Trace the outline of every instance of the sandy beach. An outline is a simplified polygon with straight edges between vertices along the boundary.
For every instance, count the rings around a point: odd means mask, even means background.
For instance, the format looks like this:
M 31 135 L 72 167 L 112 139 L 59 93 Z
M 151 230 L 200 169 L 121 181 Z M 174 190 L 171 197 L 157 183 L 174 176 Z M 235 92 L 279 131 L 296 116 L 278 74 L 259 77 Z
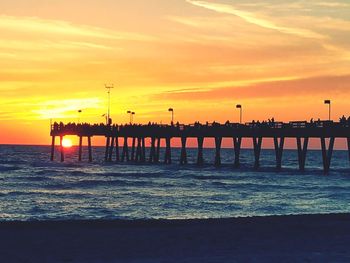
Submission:
M 266 217 L 198 220 L 108 221 L 27 222 L 0 222 L 0 262 L 130 262 L 350 262 L 350 253 L 348 246 L 350 239 L 350 214 L 280 216 Z

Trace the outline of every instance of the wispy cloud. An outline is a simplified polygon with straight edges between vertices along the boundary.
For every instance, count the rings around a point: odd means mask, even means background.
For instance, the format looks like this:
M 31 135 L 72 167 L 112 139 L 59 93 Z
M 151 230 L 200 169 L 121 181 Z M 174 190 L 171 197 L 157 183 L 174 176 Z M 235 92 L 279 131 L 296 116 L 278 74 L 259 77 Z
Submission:
M 232 98 L 249 100 L 253 99 L 282 98 L 284 97 L 289 98 L 292 96 L 297 97 L 309 97 L 329 95 L 329 90 L 332 90 L 332 97 L 336 96 L 341 97 L 350 94 L 348 87 L 343 83 L 348 83 L 350 79 L 350 75 L 345 75 L 341 76 L 329 76 L 297 79 L 295 78 L 291 78 L 261 81 L 256 83 L 245 83 L 248 85 L 234 86 L 224 86 L 208 89 L 209 88 L 201 89 L 190 89 L 174 90 L 155 95 L 155 98 L 169 100 L 196 101 L 219 100 L 221 101 L 232 100 Z
M 349 7 L 350 5 L 350 4 L 342 2 L 334 2 L 336 1 L 329 2 L 323 1 L 325 2 L 317 2 L 313 4 L 315 5 L 325 7 L 336 8 L 340 8 Z
M 313 31 L 301 28 L 290 27 L 279 25 L 272 21 L 268 19 L 261 18 L 254 13 L 249 12 L 240 10 L 230 5 L 214 3 L 210 2 L 193 0 L 185 0 L 190 4 L 211 10 L 217 12 L 221 13 L 234 15 L 239 17 L 248 23 L 250 23 L 266 29 L 275 30 L 282 33 L 287 34 L 294 35 L 299 37 L 321 39 L 325 38 L 325 36 Z
M 0 30 L 15 32 L 36 33 L 44 33 L 50 35 L 60 35 L 80 37 L 89 37 L 105 39 L 124 40 L 147 41 L 154 40 L 154 37 L 146 35 L 136 33 L 118 32 L 102 28 L 84 25 L 77 25 L 66 21 L 56 20 L 52 20 L 44 19 L 36 17 L 18 17 L 2 15 L 0 17 Z

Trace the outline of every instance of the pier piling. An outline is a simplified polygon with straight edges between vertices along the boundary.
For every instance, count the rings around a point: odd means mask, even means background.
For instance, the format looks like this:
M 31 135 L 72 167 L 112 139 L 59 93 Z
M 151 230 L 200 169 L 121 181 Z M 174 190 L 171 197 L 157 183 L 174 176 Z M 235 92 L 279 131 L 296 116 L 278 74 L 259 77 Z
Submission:
M 108 135 L 106 138 L 105 156 L 105 161 L 109 160 L 108 159 L 108 157 L 110 142 L 110 138 Z
M 119 162 L 120 160 L 119 145 L 119 137 L 116 137 L 115 141 L 116 147 L 116 161 Z
M 165 157 L 164 163 L 167 164 L 171 164 L 172 160 L 171 159 L 171 137 L 167 137 L 165 138 L 166 142 Z
M 333 152 L 334 145 L 335 139 L 336 138 L 332 137 L 329 140 L 329 144 L 328 149 L 327 151 L 326 141 L 325 137 L 321 137 L 320 140 L 321 140 L 322 156 L 324 169 L 324 173 L 327 174 L 328 174 L 329 170 L 330 170 L 331 160 Z
M 204 138 L 203 136 L 199 136 L 198 138 L 197 136 L 198 148 L 197 165 L 203 165 L 204 161 L 203 156 L 203 148 Z
M 215 145 L 216 149 L 215 154 L 215 166 L 218 167 L 221 165 L 221 149 L 222 137 L 218 136 L 220 137 L 215 137 Z
M 279 137 L 274 137 L 274 143 L 276 159 L 276 167 L 279 171 L 282 167 L 282 157 L 283 153 L 284 145 L 285 138 L 283 137 L 277 138 Z
M 79 148 L 78 157 L 78 161 L 81 162 L 82 160 L 82 143 L 83 137 L 81 136 L 79 136 Z
M 182 138 L 181 136 L 181 147 L 182 145 L 181 149 L 180 164 L 182 165 L 187 164 L 187 158 L 186 145 L 187 137 L 183 136 Z
M 111 138 L 111 142 L 110 146 L 109 151 L 108 161 L 110 162 L 112 161 L 112 157 L 115 143 L 115 138 L 113 135 Z
M 303 146 L 302 143 L 302 138 L 300 137 L 295 138 L 297 139 L 298 156 L 299 168 L 300 171 L 304 171 L 305 169 L 306 158 L 307 154 L 309 138 L 307 137 L 303 138 Z
M 241 149 L 242 137 L 235 137 L 233 138 L 234 152 L 235 153 L 234 166 L 235 168 L 239 168 L 240 164 L 240 153 Z
M 135 161 L 135 153 L 136 141 L 136 137 L 133 137 L 132 140 L 131 156 L 131 160 L 132 162 Z
M 63 136 L 60 136 L 60 150 L 61 158 L 61 162 L 64 162 L 64 153 L 63 140 Z
M 52 136 L 51 151 L 51 155 L 50 160 L 53 161 L 54 161 L 55 146 L 55 136 Z
M 255 161 L 254 168 L 257 169 L 260 167 L 260 155 L 261 151 L 262 143 L 263 138 L 261 137 L 253 137 L 253 141 L 254 153 Z
M 146 148 L 145 141 L 145 137 L 142 137 L 141 140 L 142 151 L 141 156 L 141 161 L 143 164 L 146 160 Z
M 142 152 L 141 147 L 141 142 L 142 142 L 140 137 L 137 138 L 136 154 L 134 161 L 137 163 L 140 161 L 141 161 L 141 156 Z
M 156 142 L 156 138 L 155 137 L 151 137 L 151 146 L 150 150 L 149 163 L 155 163 L 156 159 L 156 150 L 155 146 Z
M 157 141 L 157 146 L 155 158 L 155 163 L 159 163 L 160 155 L 160 148 L 161 144 L 161 140 L 158 136 Z
M 93 160 L 92 153 L 92 149 L 91 136 L 88 136 L 88 150 L 89 158 L 89 162 L 92 162 Z
M 125 158 L 128 163 L 129 161 L 129 156 L 128 141 L 128 137 L 124 137 L 124 141 L 121 160 L 123 163 L 125 160 Z

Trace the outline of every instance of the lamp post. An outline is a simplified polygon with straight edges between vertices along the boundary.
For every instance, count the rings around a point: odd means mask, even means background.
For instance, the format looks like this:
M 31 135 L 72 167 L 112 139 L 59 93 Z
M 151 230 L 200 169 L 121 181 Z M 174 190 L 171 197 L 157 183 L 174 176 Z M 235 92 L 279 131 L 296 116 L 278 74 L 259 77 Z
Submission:
M 100 116 L 105 119 L 107 125 L 107 116 L 108 115 L 104 114 Z
M 328 104 L 329 112 L 329 122 L 331 119 L 331 100 L 326 100 L 325 99 L 324 104 Z
M 78 111 L 78 125 L 80 122 L 80 115 L 82 112 L 82 110 L 80 108 Z
M 237 109 L 240 109 L 240 124 L 242 124 L 242 105 L 238 104 L 236 106 Z
M 174 122 L 174 109 L 173 108 L 169 108 L 168 111 L 171 112 L 172 116 L 171 119 L 171 124 L 175 123 Z
M 130 115 L 130 124 L 134 123 L 133 122 L 133 117 L 135 114 L 135 112 L 129 111 L 126 112 Z
M 111 100 L 110 96 L 111 92 L 111 88 L 112 89 L 114 88 L 113 84 L 109 86 L 107 85 L 105 85 L 105 87 L 108 91 L 107 90 L 108 96 L 108 108 L 107 119 L 107 123 L 106 123 L 107 125 L 110 124 L 110 112 Z
M 129 110 L 128 109 L 127 114 L 129 114 L 129 122 L 131 125 L 132 121 L 132 114 L 130 113 L 133 113 Z

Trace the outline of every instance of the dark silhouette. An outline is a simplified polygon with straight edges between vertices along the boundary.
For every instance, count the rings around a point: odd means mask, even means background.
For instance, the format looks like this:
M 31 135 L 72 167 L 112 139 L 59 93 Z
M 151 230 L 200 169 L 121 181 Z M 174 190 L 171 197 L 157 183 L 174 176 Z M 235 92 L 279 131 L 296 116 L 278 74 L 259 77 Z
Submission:
M 166 145 L 165 150 L 164 163 L 170 164 L 172 162 L 171 157 L 171 139 L 175 137 L 181 138 L 182 147 L 180 161 L 181 164 L 187 164 L 186 141 L 188 137 L 197 138 L 198 144 L 198 153 L 197 164 L 203 164 L 203 142 L 205 138 L 214 138 L 216 147 L 215 163 L 218 167 L 221 163 L 220 153 L 222 138 L 227 137 L 233 138 L 234 142 L 235 158 L 235 167 L 239 167 L 239 158 L 242 138 L 252 138 L 254 147 L 255 168 L 261 166 L 259 162 L 262 142 L 263 138 L 273 138 L 276 152 L 276 168 L 281 169 L 284 142 L 285 138 L 296 138 L 298 151 L 299 169 L 304 171 L 307 150 L 309 138 L 318 138 L 321 140 L 323 163 L 325 173 L 329 173 L 335 138 L 347 138 L 350 158 L 350 117 L 341 116 L 338 122 L 317 120 L 303 121 L 295 121 L 287 123 L 275 121 L 274 117 L 265 121 L 260 122 L 259 120 L 244 124 L 238 123 L 231 123 L 227 120 L 224 125 L 217 122 L 203 124 L 196 122 L 193 124 L 185 125 L 178 122 L 175 124 L 166 125 L 149 122 L 147 125 L 133 124 L 126 124 L 122 125 L 112 124 L 111 119 L 107 124 L 71 123 L 64 124 L 55 122 L 51 128 L 52 143 L 51 156 L 51 160 L 54 160 L 54 156 L 55 136 L 60 137 L 61 149 L 61 161 L 64 161 L 64 153 L 62 145 L 62 140 L 65 135 L 76 135 L 80 137 L 79 144 L 79 161 L 82 157 L 82 141 L 83 137 L 88 137 L 89 157 L 89 161 L 92 161 L 91 137 L 96 136 L 102 136 L 106 137 L 106 146 L 105 161 L 112 161 L 113 150 L 116 149 L 116 161 L 123 161 L 146 162 L 146 151 L 145 138 L 151 138 L 149 158 L 150 163 L 159 163 L 160 144 L 161 140 L 165 140 Z M 119 138 L 124 138 L 124 143 L 122 148 L 121 159 L 119 153 Z M 128 138 L 132 138 L 131 157 L 129 153 Z M 326 144 L 326 138 L 330 138 L 328 150 Z

